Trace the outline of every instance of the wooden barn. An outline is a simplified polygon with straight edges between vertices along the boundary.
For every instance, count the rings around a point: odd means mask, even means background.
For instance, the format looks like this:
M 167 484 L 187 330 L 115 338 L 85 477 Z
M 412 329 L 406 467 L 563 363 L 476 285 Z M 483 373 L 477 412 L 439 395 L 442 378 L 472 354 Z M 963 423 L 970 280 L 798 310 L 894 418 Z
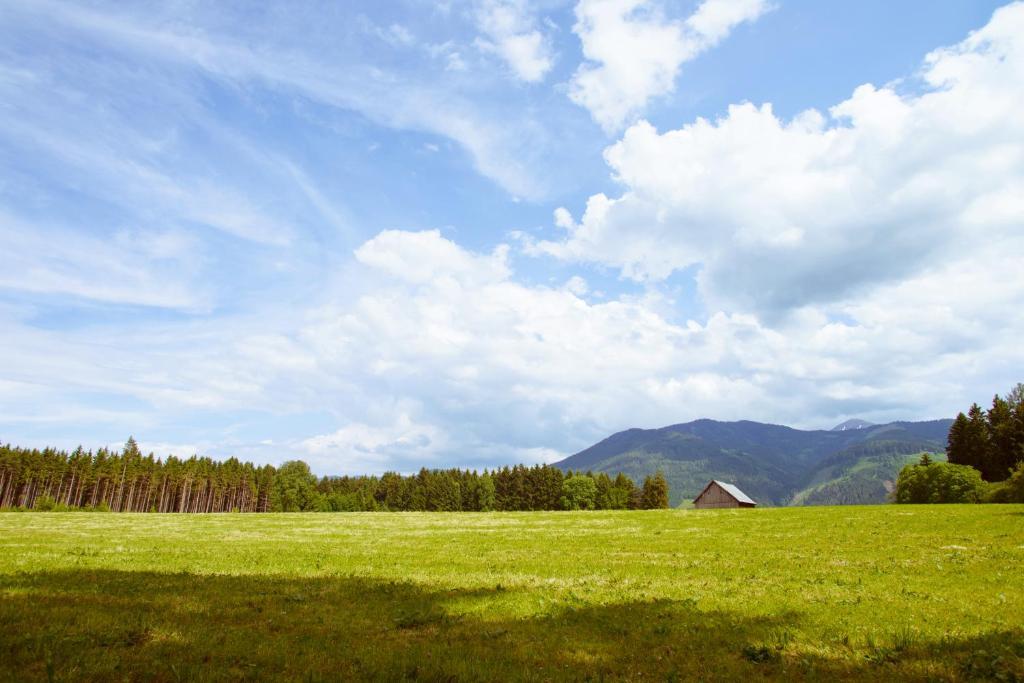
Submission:
M 756 507 L 756 502 L 750 498 L 734 485 L 715 480 L 712 480 L 693 501 L 695 509 Z

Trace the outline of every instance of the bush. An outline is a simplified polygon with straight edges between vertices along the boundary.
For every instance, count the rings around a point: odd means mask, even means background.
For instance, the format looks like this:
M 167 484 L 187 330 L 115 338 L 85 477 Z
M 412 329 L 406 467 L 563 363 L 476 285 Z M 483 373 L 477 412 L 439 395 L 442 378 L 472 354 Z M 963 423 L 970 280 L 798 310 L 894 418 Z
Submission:
M 989 493 L 986 497 L 984 502 L 995 503 L 1024 503 L 1024 463 L 1020 463 L 1013 469 L 1009 478 L 1003 482 L 992 485 Z
M 73 508 L 57 501 L 53 498 L 49 496 L 41 496 L 35 500 L 32 509 L 33 511 L 46 512 L 65 512 L 72 511 Z
M 897 480 L 895 496 L 896 503 L 977 503 L 985 499 L 988 489 L 979 472 L 970 466 L 931 461 L 927 456 L 923 456 L 920 464 L 904 466 Z

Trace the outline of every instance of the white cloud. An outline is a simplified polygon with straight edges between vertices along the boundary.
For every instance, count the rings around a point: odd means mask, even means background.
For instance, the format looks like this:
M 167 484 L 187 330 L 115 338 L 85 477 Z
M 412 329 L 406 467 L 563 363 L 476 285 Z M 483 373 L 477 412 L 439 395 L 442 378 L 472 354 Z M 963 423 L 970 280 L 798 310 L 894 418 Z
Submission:
M 466 285 L 493 283 L 507 277 L 509 273 L 506 262 L 508 247 L 500 247 L 488 258 L 479 257 L 464 250 L 454 243 L 441 237 L 439 230 L 416 232 L 389 230 L 380 233 L 357 249 L 355 255 L 360 262 L 385 272 L 397 279 L 417 283 L 433 282 L 440 278 L 453 278 Z
M 431 425 L 416 423 L 404 412 L 400 412 L 389 425 L 373 426 L 356 422 L 347 425 L 332 433 L 308 438 L 302 441 L 301 446 L 321 468 L 332 468 L 336 471 L 378 473 L 396 466 L 399 462 L 418 462 L 422 466 L 430 466 L 449 444 L 447 436 L 439 429 Z
M 566 283 L 565 288 L 570 292 L 577 296 L 581 297 L 587 294 L 589 290 L 589 287 L 585 279 L 579 276 L 573 276 Z
M 484 37 L 478 38 L 476 44 L 481 50 L 495 54 L 505 61 L 518 79 L 530 83 L 540 82 L 553 66 L 554 58 L 549 41 L 536 27 L 536 18 L 527 0 L 484 0 L 477 9 L 477 23 Z
M 693 14 L 685 21 L 685 25 L 701 48 L 711 47 L 728 36 L 734 27 L 744 22 L 755 20 L 772 7 L 766 0 L 704 0 Z
M 580 65 L 571 81 L 569 95 L 575 103 L 588 109 L 595 120 L 608 132 L 617 130 L 643 110 L 649 99 L 673 92 L 680 66 L 718 43 L 738 24 L 756 19 L 770 7 L 766 0 L 705 0 L 685 22 L 668 18 L 655 0 L 580 0 L 575 10 L 577 21 L 573 29 L 580 39 L 586 62 Z
M 912 277 L 938 264 L 973 258 L 975 244 L 999 244 L 1019 234 L 1024 217 L 1020 197 L 1024 196 L 1024 23 L 1024 4 L 1018 3 L 999 10 L 989 24 L 958 45 L 929 54 L 921 75 L 926 87 L 924 93 L 904 95 L 889 87 L 862 86 L 826 115 L 810 110 L 789 121 L 780 120 L 769 105 L 736 104 L 718 121 L 701 120 L 661 134 L 645 121 L 632 126 L 604 155 L 616 178 L 626 187 L 622 196 L 593 195 L 578 225 L 564 210 L 556 214 L 556 223 L 569 232 L 565 240 L 542 243 L 536 248 L 562 257 L 617 266 L 625 276 L 639 280 L 661 280 L 678 269 L 698 265 L 700 290 L 711 309 L 755 311 L 768 316 L 807 305 L 839 302 Z
M 1024 366 L 1023 322 L 1007 315 L 1024 295 L 1024 275 L 1019 267 L 1020 242 L 993 246 L 969 267 L 959 261 L 886 286 L 832 310 L 806 306 L 770 327 L 751 314 L 717 312 L 704 322 L 672 320 L 672 304 L 656 292 L 591 304 L 574 293 L 583 283 L 549 287 L 518 283 L 502 248 L 490 253 L 470 252 L 435 232 L 387 231 L 357 249 L 358 269 L 350 275 L 361 287 L 330 293 L 327 301 L 288 317 L 270 314 L 170 328 L 145 326 L 133 331 L 94 329 L 84 337 L 34 329 L 9 320 L 2 382 L 32 381 L 34 402 L 49 402 L 63 413 L 79 392 L 107 392 L 133 408 L 130 424 L 112 434 L 132 431 L 142 439 L 154 420 L 174 425 L 193 410 L 275 415 L 325 411 L 337 426 L 260 445 L 258 430 L 240 454 L 272 460 L 307 456 L 319 472 L 412 471 L 423 465 L 480 467 L 523 461 L 552 461 L 621 428 L 659 426 L 695 418 L 752 419 L 819 428 L 853 413 L 873 420 L 937 417 L 955 413 L 965 401 L 1004 387 L 1012 370 Z

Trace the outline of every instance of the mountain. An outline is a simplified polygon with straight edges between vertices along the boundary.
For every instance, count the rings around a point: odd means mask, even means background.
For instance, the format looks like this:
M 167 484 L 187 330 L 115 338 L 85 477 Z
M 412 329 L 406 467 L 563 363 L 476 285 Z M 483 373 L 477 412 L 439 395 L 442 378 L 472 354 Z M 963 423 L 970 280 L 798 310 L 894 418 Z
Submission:
M 832 428 L 832 431 L 844 431 L 854 429 L 860 429 L 868 427 L 875 426 L 874 423 L 859 419 L 850 419 Z
M 799 430 L 784 426 L 745 421 L 723 422 L 705 419 L 656 429 L 631 429 L 618 433 L 555 464 L 563 470 L 587 470 L 614 475 L 620 471 L 639 481 L 661 468 L 669 483 L 671 504 L 676 505 L 691 500 L 711 478 L 735 483 L 761 505 L 868 503 L 884 502 L 889 488 L 900 468 L 920 452 L 943 453 L 951 420 L 900 422 L 839 430 Z

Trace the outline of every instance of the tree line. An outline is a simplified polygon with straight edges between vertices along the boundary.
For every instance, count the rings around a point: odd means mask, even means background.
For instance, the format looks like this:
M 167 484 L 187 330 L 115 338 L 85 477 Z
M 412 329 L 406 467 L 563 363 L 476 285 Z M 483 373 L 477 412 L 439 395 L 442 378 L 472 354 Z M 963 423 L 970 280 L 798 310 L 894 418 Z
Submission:
M 91 509 L 105 511 L 143 512 L 256 512 L 269 510 L 274 468 L 268 465 L 258 466 L 231 458 L 221 462 L 195 456 L 185 460 L 171 455 L 163 460 L 151 454 L 144 456 L 133 438 L 129 438 L 121 451 L 101 448 L 94 452 L 79 447 L 70 453 L 51 448 L 29 449 L 0 444 L 0 508 L 49 509 Z
M 1024 384 L 1018 384 L 1003 398 L 995 394 L 990 410 L 984 410 L 975 402 L 966 413 L 960 412 L 949 430 L 947 453 L 947 458 L 950 463 L 966 465 L 978 470 L 984 480 L 992 482 L 1006 480 L 1014 468 L 1024 461 Z
M 638 486 L 623 473 L 613 478 L 604 473 L 568 472 L 546 465 L 505 467 L 480 473 L 464 469 L 422 470 L 412 476 L 391 472 L 378 476 L 316 477 L 304 461 L 289 461 L 277 468 L 229 459 L 221 462 L 195 456 L 188 459 L 143 455 L 134 439 L 130 437 L 121 451 L 102 448 L 94 452 L 79 447 L 70 453 L 51 448 L 29 449 L 0 444 L 0 509 L 77 510 L 196 513 L 306 511 L 445 511 L 647 509 L 668 508 L 668 484 L 660 471 Z
M 984 410 L 975 402 L 966 413 L 958 413 L 949 431 L 946 452 L 947 462 L 936 461 L 925 453 L 918 463 L 905 466 L 896 481 L 895 500 L 902 503 L 919 503 L 1024 502 L 1024 384 L 1018 383 L 1004 398 L 996 394 L 990 409 Z

